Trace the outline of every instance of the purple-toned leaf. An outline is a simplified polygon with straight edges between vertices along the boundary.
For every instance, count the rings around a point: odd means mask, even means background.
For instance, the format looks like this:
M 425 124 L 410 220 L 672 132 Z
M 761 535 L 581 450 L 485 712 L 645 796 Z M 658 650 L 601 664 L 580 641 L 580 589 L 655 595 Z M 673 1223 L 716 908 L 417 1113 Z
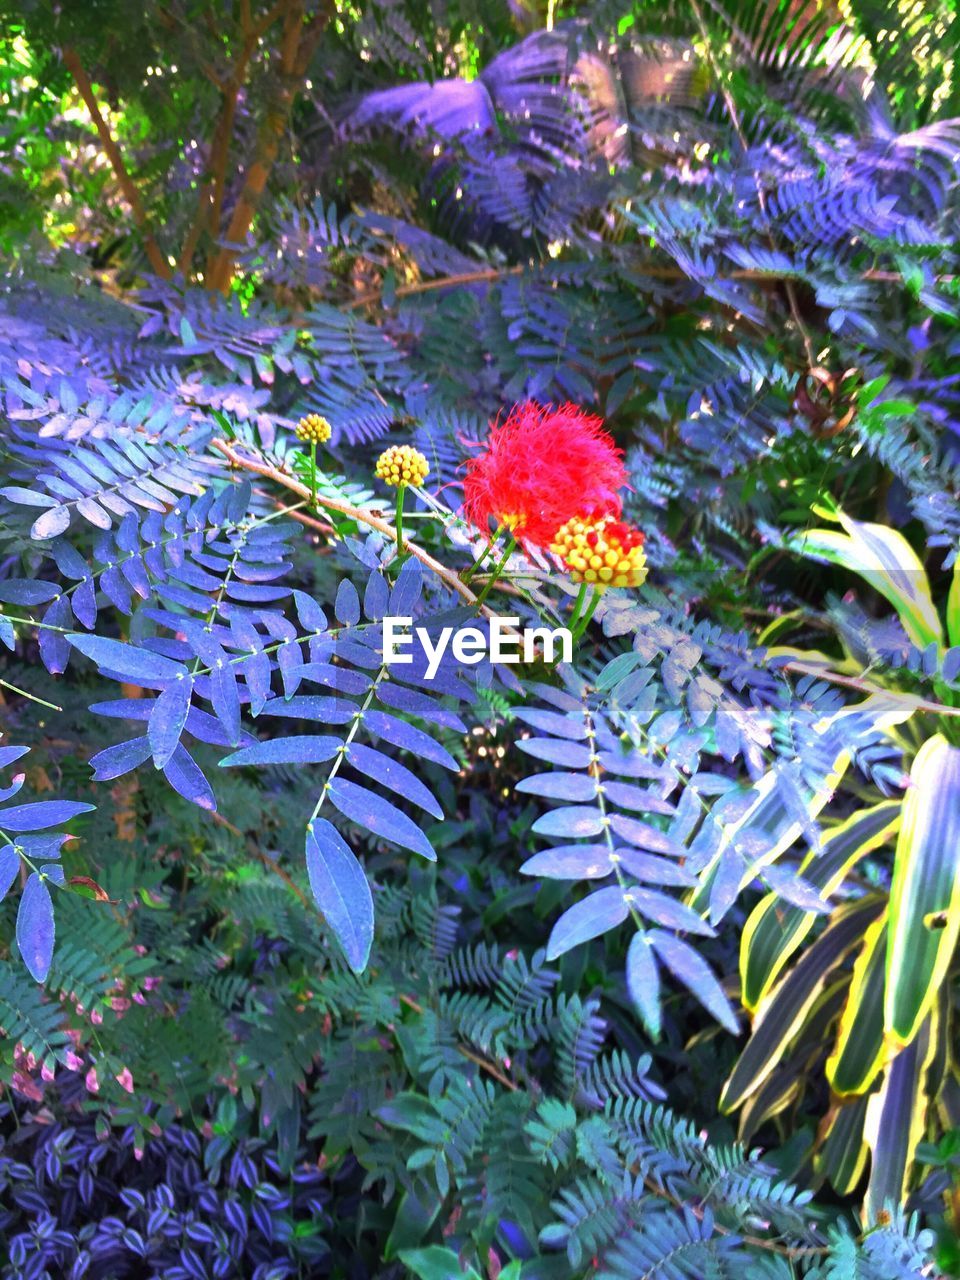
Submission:
M 577 802 L 585 802 L 595 799 L 597 795 L 597 781 L 589 774 L 558 772 L 534 775 L 524 779 L 516 785 L 515 790 L 520 793 L 536 795 L 544 798 Z
M 61 534 L 69 527 L 71 520 L 71 509 L 67 504 L 55 506 L 46 511 L 35 520 L 30 531 L 30 535 L 33 540 L 44 540 L 55 537 Z
M 704 1006 L 725 1028 L 735 1035 L 739 1033 L 738 1023 L 728 1000 L 709 966 L 692 946 L 683 940 L 658 930 L 651 930 L 647 936 L 658 955 L 674 976 L 689 989 Z
M 226 588 L 226 595 L 231 599 L 245 602 L 262 603 L 270 603 L 284 598 L 290 594 L 290 588 L 285 586 L 281 587 L 274 587 L 244 584 L 234 580 L 227 583 Z
M 309 632 L 321 633 L 327 630 L 327 619 L 321 607 L 314 599 L 305 593 L 295 589 L 293 593 L 297 615 L 304 629 Z
M 612 829 L 625 840 L 634 846 L 653 852 L 682 856 L 685 849 L 665 833 L 644 822 L 618 814 L 613 814 L 610 820 Z
M 236 745 L 240 732 L 240 707 L 238 682 L 233 666 L 224 661 L 222 665 L 216 665 L 211 669 L 209 677 L 209 694 L 213 709 L 225 732 L 231 745 Z
M 660 855 L 644 853 L 629 846 L 620 845 L 617 849 L 617 854 L 624 869 L 637 879 L 644 882 L 663 886 L 682 887 L 686 888 L 696 886 L 697 878 L 687 868 L 676 861 Z
M 311 661 L 301 671 L 301 679 L 344 693 L 360 695 L 368 691 L 370 684 L 370 678 L 348 668 L 319 661 Z
M 415 823 L 390 802 L 365 788 L 338 777 L 329 782 L 328 798 L 345 817 L 372 832 L 402 847 L 410 849 L 431 861 L 436 861 L 436 855 L 425 835 Z
M 48 508 L 56 505 L 56 500 L 36 490 L 15 486 L 0 488 L 0 495 L 18 505 L 23 505 Z
M 106 530 L 112 528 L 112 521 L 110 515 L 93 498 L 86 496 L 77 500 L 76 505 L 77 511 L 87 520 L 96 527 Z
M 380 737 L 398 747 L 455 772 L 459 772 L 459 763 L 445 749 L 424 732 L 389 714 L 371 709 L 364 714 L 363 722 L 367 731 Z
M 596 836 L 604 831 L 603 818 L 598 808 L 591 806 L 568 806 L 551 811 L 541 816 L 531 827 L 531 831 L 538 834 L 571 838 Z
M 661 1029 L 660 980 L 655 955 L 647 934 L 638 931 L 631 941 L 626 958 L 626 976 L 628 991 L 649 1032 L 655 1039 L 659 1037 Z
M 714 936 L 714 931 L 710 925 L 691 908 L 678 900 L 656 890 L 634 887 L 630 890 L 631 900 L 639 913 L 665 927 L 684 930 L 703 936 Z
M 428 695 L 385 679 L 376 688 L 376 698 L 385 705 L 431 723 L 462 733 L 467 733 L 466 726 L 460 718 Z
M 61 846 L 70 838 L 69 834 L 61 832 L 56 833 L 20 835 L 15 842 L 16 848 L 29 859 L 35 862 L 47 859 L 58 859 L 61 855 Z
M 301 735 L 303 736 L 275 738 L 237 751 L 219 761 L 221 767 L 291 763 L 323 763 L 333 758 L 343 745 L 342 740 L 336 737 L 327 735 Z
M 107 748 L 95 754 L 89 761 L 90 766 L 94 769 L 93 780 L 99 782 L 111 780 L 121 776 L 140 766 L 151 756 L 152 749 L 148 736 L 142 736 Z
M 587 728 L 584 720 L 536 708 L 521 707 L 516 710 L 515 717 L 537 730 L 565 739 L 580 740 L 586 737 Z
M 148 722 L 148 733 L 154 766 L 159 769 L 167 763 L 178 745 L 186 723 L 191 704 L 192 690 L 192 681 L 187 679 L 172 681 L 153 703 Z
M 189 801 L 208 811 L 216 811 L 216 802 L 214 794 L 207 780 L 193 759 L 181 744 L 163 769 L 164 776 L 176 792 Z
M 817 891 L 812 884 L 789 871 L 775 865 L 763 867 L 761 877 L 771 890 L 780 898 L 803 911 L 824 914 L 829 913 L 832 907 Z
M 664 767 L 637 751 L 626 753 L 616 750 L 604 750 L 599 753 L 599 762 L 603 770 L 624 776 L 654 780 L 661 780 L 664 775 Z
M 61 595 L 61 588 L 58 584 L 39 580 L 16 579 L 12 580 L 0 580 L 0 601 L 25 606 L 30 606 L 51 601 Z
M 288 699 L 274 698 L 265 704 L 259 714 L 294 718 L 298 720 L 312 720 L 333 724 L 346 724 L 352 721 L 358 709 L 354 703 L 331 696 L 296 696 Z
M 347 749 L 346 758 L 354 768 L 394 792 L 410 800 L 439 820 L 443 819 L 443 811 L 436 799 L 426 786 L 405 766 L 398 761 L 372 748 L 353 742 Z
M 360 619 L 360 603 L 358 594 L 354 585 L 350 580 L 345 578 L 339 583 L 335 601 L 335 615 L 340 623 L 350 626 L 356 625 Z
M 613 780 L 604 779 L 603 785 L 605 795 L 609 803 L 618 807 L 631 809 L 642 812 L 650 812 L 652 799 L 654 806 L 660 797 L 650 795 L 642 788 Z
M 73 623 L 73 613 L 69 597 L 61 596 L 50 605 L 43 616 L 42 621 L 44 625 L 39 632 L 39 647 L 41 659 L 47 671 L 54 675 L 60 674 L 65 670 L 70 658 L 70 647 L 65 633 Z
M 622 889 L 618 886 L 612 886 L 596 891 L 564 912 L 554 926 L 547 944 L 546 957 L 548 961 L 555 959 L 573 948 L 618 926 L 627 918 L 629 911 Z
M 317 819 L 308 827 L 306 835 L 306 863 L 311 890 L 317 905 L 341 946 L 353 972 L 362 973 L 366 966 L 374 934 L 374 907 L 370 887 L 359 861 L 333 826 L 325 819 Z
M 44 982 L 48 974 L 53 952 L 55 935 L 53 905 L 50 893 L 40 876 L 34 871 L 28 878 L 21 896 L 16 925 L 16 937 L 18 948 L 27 969 L 36 982 Z
M 70 644 L 95 663 L 103 674 L 116 674 L 131 682 L 147 687 L 165 687 L 168 681 L 187 678 L 188 672 L 184 666 L 159 654 L 108 638 L 78 633 L 67 637 Z
M 390 616 L 399 617 L 413 616 L 413 610 L 419 599 L 422 589 L 422 569 L 418 560 L 410 558 L 402 566 L 392 589 L 389 604 Z
M 13 845 L 9 843 L 0 848 L 0 902 L 5 898 L 18 874 L 20 865 L 20 858 Z
M 365 617 L 373 621 L 379 621 L 387 611 L 389 599 L 389 589 L 383 575 L 378 569 L 368 576 L 364 592 L 363 609 Z
M 12 745 L 5 747 L 0 747 L 0 768 L 4 768 L 29 753 L 30 747 L 19 745 Z
M 26 779 L 25 773 L 15 774 L 11 784 L 4 788 L 0 789 L 0 804 L 4 803 L 15 796 L 22 788 Z
M 518 738 L 515 745 L 527 754 L 543 761 L 573 769 L 586 769 L 591 762 L 592 754 L 589 747 L 557 739 L 535 738 L 526 739 Z
M 43 830 L 64 824 L 79 814 L 92 811 L 96 806 L 84 803 L 67 801 L 42 801 L 7 808 L 0 811 L 0 828 L 17 833 Z
M 599 879 L 610 875 L 614 869 L 608 846 L 604 844 L 588 844 L 558 846 L 539 852 L 526 860 L 519 869 L 522 874 L 560 880 Z

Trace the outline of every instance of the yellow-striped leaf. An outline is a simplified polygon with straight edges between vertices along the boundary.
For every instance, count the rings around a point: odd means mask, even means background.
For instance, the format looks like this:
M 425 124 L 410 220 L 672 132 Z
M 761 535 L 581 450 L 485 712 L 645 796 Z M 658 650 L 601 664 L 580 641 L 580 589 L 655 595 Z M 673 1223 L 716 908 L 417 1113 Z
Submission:
M 748 918 L 741 940 L 740 969 L 743 1005 L 751 1012 L 755 1011 L 812 928 L 818 915 L 786 904 L 772 893 L 762 899 Z M 800 873 L 825 898 L 838 888 L 856 862 L 885 843 L 898 828 L 902 805 L 900 801 L 888 801 L 855 814 L 825 836 L 820 853 L 809 853 L 801 864 Z
M 953 566 L 952 580 L 948 595 L 946 612 L 948 641 L 951 646 L 960 645 L 960 553 Z
M 841 1195 L 848 1195 L 861 1179 L 868 1154 L 868 1147 L 864 1137 L 864 1130 L 868 1101 L 867 1097 L 859 1097 L 838 1108 L 830 1126 L 828 1135 L 815 1159 L 814 1166 L 818 1175 L 827 1178 L 836 1192 Z
M 841 1097 L 865 1093 L 873 1082 L 883 1065 L 885 1054 L 883 1011 L 887 920 L 885 915 L 872 924 L 865 935 L 863 947 L 855 963 L 846 1005 L 842 1013 L 838 1030 L 836 1048 L 828 1060 L 826 1070 L 828 1080 L 835 1094 Z
M 885 1034 L 901 1045 L 910 1044 L 930 1009 L 938 988 L 945 979 L 960 933 L 960 750 L 951 746 L 942 735 L 935 735 L 924 744 L 913 761 L 897 846 L 890 899 L 884 1010 Z
M 769 995 L 759 1011 L 751 1036 L 725 1085 L 720 1101 L 721 1111 L 732 1112 L 761 1086 L 779 1062 L 804 1022 L 837 966 L 860 941 L 867 927 L 883 908 L 882 900 L 871 898 L 848 903 L 834 912 L 825 930 L 805 952 L 794 967 Z
M 917 1145 L 924 1136 L 928 1102 L 926 1079 L 936 1048 L 940 1012 L 936 1009 L 922 1023 L 917 1035 L 892 1061 L 887 1069 L 882 1088 L 868 1099 L 865 1136 L 871 1152 L 871 1171 L 863 1208 L 864 1227 L 876 1226 L 882 1211 L 901 1205 L 906 1197 L 907 1185 Z
M 928 578 L 922 564 L 906 539 L 897 531 L 882 525 L 856 521 L 839 512 L 838 519 L 845 532 L 819 528 L 792 536 L 786 544 L 799 554 L 838 565 L 858 574 L 889 601 L 896 611 L 910 640 L 923 649 L 932 641 L 943 645 L 942 627 L 932 597 Z

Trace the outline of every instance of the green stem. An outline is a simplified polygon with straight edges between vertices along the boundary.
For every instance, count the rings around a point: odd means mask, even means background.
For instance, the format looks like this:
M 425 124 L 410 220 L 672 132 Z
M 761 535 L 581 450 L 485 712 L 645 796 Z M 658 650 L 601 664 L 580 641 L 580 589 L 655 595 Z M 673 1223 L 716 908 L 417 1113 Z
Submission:
M 43 706 L 58 712 L 63 711 L 62 707 L 47 701 L 19 687 L 4 679 L 0 678 L 0 685 L 10 690 L 15 693 Z
M 316 463 L 317 453 L 317 446 L 316 442 L 311 442 L 310 449 L 310 476 L 311 502 L 314 508 L 318 507 L 317 496 L 317 467 Z
M 462 576 L 462 581 L 467 585 L 490 554 L 504 529 L 504 525 L 501 522 L 497 527 L 492 539 L 488 543 L 486 547 L 478 558 L 467 569 Z
M 398 486 L 397 492 L 395 518 L 395 525 L 397 537 L 397 564 L 401 566 L 405 558 L 403 524 L 406 486 L 402 484 Z
M 572 631 L 574 644 L 578 643 L 584 634 L 589 624 L 593 617 L 603 592 L 602 588 L 594 587 L 593 594 L 589 603 L 583 614 L 575 630 Z
M 568 626 L 572 636 L 575 635 L 577 626 L 586 598 L 588 586 L 585 580 L 580 585 L 579 590 L 574 602 Z
M 510 534 L 503 554 L 475 602 L 475 607 L 478 612 L 498 579 L 501 575 L 509 559 L 516 547 L 516 539 Z

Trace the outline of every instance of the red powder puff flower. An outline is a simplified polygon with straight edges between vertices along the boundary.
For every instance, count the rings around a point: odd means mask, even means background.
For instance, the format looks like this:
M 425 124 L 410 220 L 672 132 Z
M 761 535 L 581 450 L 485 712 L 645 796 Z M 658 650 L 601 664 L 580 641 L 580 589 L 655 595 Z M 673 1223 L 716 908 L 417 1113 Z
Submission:
M 507 526 L 521 543 L 547 548 L 559 528 L 574 515 L 595 519 L 620 514 L 622 503 L 618 491 L 628 480 L 621 453 L 599 418 L 568 404 L 555 408 L 530 401 L 515 406 L 502 424 L 493 424 L 484 451 L 468 462 L 464 485 L 464 515 L 468 521 L 489 536 L 490 521 Z

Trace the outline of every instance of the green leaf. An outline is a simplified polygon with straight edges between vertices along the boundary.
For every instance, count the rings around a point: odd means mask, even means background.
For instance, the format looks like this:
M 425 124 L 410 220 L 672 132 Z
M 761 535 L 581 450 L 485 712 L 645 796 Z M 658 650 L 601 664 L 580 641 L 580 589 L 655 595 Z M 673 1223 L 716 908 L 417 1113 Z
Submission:
M 420 1249 L 401 1251 L 398 1259 L 421 1280 L 481 1280 L 480 1275 L 471 1267 L 462 1268 L 456 1253 L 445 1247 L 435 1245 Z
M 935 735 L 923 745 L 914 760 L 904 803 L 891 887 L 884 1012 L 884 1025 L 887 1035 L 902 1046 L 912 1041 L 944 981 L 960 935 L 960 750 L 951 746 L 942 735 Z

